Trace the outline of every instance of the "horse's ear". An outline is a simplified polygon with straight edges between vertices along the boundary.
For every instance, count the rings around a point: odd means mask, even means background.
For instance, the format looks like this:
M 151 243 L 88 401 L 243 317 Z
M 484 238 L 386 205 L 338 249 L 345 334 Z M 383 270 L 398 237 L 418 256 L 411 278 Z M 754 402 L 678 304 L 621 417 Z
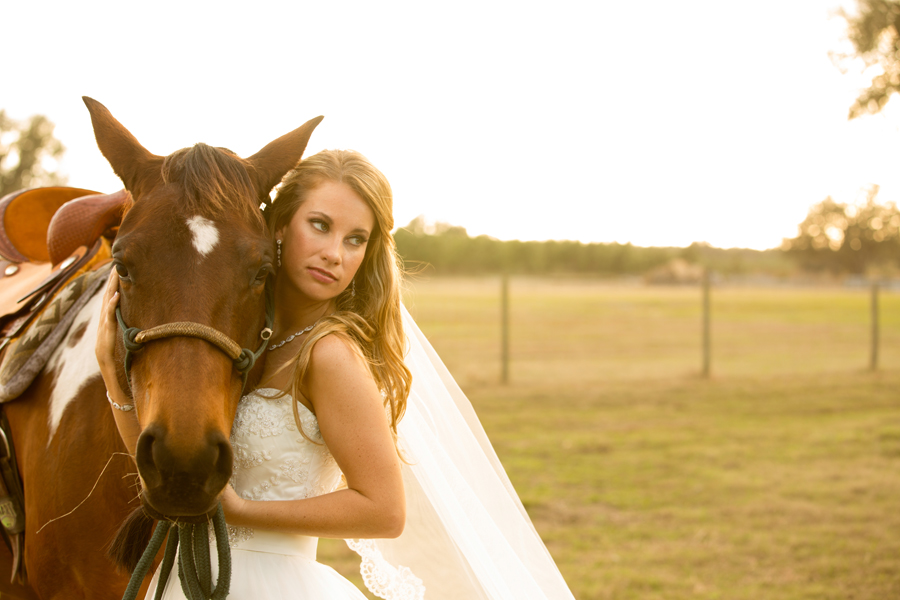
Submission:
M 83 100 L 89 110 L 98 147 L 134 198 L 139 197 L 141 184 L 146 176 L 148 168 L 152 168 L 157 173 L 162 159 L 146 150 L 126 128 L 116 120 L 104 105 L 91 98 L 84 96 Z
M 246 160 L 253 168 L 251 172 L 255 177 L 259 193 L 266 195 L 278 184 L 286 173 L 295 167 L 302 157 L 312 132 L 324 117 L 318 116 L 291 132 L 275 140 L 267 145 L 261 150 Z

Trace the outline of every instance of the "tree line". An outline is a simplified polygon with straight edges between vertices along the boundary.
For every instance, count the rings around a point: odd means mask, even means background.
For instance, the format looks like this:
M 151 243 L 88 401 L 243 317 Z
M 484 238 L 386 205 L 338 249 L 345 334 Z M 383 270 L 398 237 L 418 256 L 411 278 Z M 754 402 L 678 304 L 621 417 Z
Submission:
M 645 247 L 615 243 L 584 243 L 576 241 L 502 241 L 485 235 L 470 237 L 464 228 L 441 223 L 429 227 L 421 216 L 394 233 L 399 253 L 409 271 L 427 269 L 436 274 L 593 274 L 602 276 L 651 275 L 676 262 L 708 269 L 723 275 L 763 274 L 784 276 L 799 272 L 839 275 L 848 274 L 884 277 L 900 275 L 900 209 L 892 202 L 880 203 L 877 198 L 879 186 L 870 186 L 864 203 L 854 204 L 839 203 L 829 197 L 810 208 L 808 216 L 799 225 L 796 237 L 783 240 L 781 247 L 765 251 L 715 248 L 705 243 L 695 243 L 685 248 L 671 247 Z M 693 271 L 693 279 L 699 278 L 697 271 Z
M 399 229 L 393 234 L 407 270 L 414 272 L 424 269 L 437 274 L 490 274 L 499 273 L 545 275 L 550 274 L 592 274 L 604 276 L 644 275 L 677 260 L 710 268 L 723 274 L 743 274 L 753 272 L 785 272 L 789 267 L 781 250 L 719 249 L 704 243 L 695 243 L 688 247 L 647 247 L 615 243 L 584 243 L 576 241 L 503 241 L 484 235 L 470 237 L 464 228 L 443 223 L 428 227 L 423 217 L 418 217 L 406 226 Z
M 623 274 L 641 272 L 668 261 L 678 249 L 666 248 L 640 248 L 630 244 L 604 243 L 585 244 L 572 241 L 503 241 L 484 235 L 470 237 L 464 228 L 441 223 L 436 224 L 431 232 L 426 230 L 423 217 L 418 217 L 405 227 L 399 228 L 394 235 L 399 252 L 408 270 L 416 270 L 421 267 L 429 267 L 437 273 L 448 274 L 468 273 L 473 274 L 506 272 L 524 274 L 543 274 L 561 272 Z

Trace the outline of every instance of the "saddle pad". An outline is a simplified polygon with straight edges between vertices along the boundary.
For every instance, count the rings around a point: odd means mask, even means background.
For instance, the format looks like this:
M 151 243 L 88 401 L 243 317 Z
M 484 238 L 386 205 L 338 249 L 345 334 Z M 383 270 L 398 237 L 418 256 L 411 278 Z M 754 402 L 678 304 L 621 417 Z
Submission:
M 17 398 L 28 387 L 44 366 L 82 308 L 103 286 L 107 279 L 110 267 L 91 270 L 89 269 L 99 261 L 95 259 L 85 267 L 84 271 L 66 284 L 35 320 L 28 327 L 23 334 L 9 345 L 0 364 L 0 404 Z

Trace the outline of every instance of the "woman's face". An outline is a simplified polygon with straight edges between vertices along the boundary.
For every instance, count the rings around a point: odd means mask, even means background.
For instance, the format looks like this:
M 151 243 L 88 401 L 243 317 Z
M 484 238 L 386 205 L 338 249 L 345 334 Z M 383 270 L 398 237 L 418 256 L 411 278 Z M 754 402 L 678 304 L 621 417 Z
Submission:
M 276 233 L 276 239 L 282 239 L 282 266 L 279 271 L 279 285 L 286 283 L 311 300 L 322 301 L 335 298 L 349 286 L 364 258 L 368 241 L 375 225 L 375 216 L 368 204 L 345 183 L 326 181 L 311 190 L 287 225 Z

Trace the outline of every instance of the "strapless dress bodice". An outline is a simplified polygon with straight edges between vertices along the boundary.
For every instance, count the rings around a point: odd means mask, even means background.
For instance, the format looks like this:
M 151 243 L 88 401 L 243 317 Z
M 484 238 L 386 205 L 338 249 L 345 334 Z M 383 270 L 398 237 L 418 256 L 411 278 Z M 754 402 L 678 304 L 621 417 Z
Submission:
M 298 428 L 294 418 L 292 397 L 275 389 L 263 388 L 254 391 L 243 397 L 238 406 L 231 434 L 234 462 L 231 484 L 240 497 L 254 501 L 291 500 L 313 497 L 333 491 L 340 484 L 341 472 L 326 446 L 320 433 L 316 416 L 301 404 L 297 404 L 302 433 Z M 230 541 L 233 548 L 305 555 L 315 558 L 315 543 L 305 540 L 316 540 L 302 536 L 286 536 L 249 528 L 229 526 Z

